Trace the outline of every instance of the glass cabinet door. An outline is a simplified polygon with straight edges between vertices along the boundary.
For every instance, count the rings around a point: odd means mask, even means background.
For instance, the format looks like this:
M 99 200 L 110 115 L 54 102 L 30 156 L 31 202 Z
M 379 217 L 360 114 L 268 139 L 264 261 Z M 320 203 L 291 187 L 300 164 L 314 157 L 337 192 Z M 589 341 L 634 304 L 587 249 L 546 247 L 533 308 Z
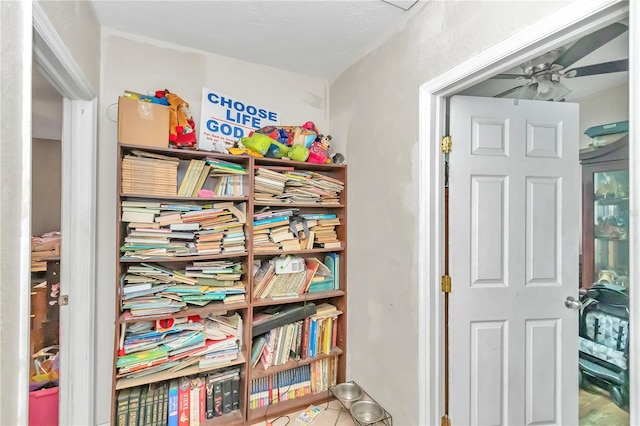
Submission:
M 628 287 L 629 255 L 629 175 L 628 170 L 614 171 L 598 172 L 593 174 L 594 182 L 594 262 L 593 276 L 594 282 L 612 284 Z

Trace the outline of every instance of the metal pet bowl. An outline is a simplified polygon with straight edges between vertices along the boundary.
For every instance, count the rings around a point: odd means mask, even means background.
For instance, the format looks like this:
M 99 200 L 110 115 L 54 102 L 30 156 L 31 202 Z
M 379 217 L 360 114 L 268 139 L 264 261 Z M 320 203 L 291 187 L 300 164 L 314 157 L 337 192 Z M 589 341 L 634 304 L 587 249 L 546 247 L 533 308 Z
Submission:
M 362 389 L 357 384 L 353 383 L 345 382 L 347 383 L 342 383 L 335 386 L 332 389 L 334 396 L 344 402 L 351 402 L 359 400 L 363 394 Z
M 349 410 L 352 416 L 357 420 L 362 423 L 370 424 L 378 422 L 384 418 L 385 412 L 381 406 L 376 403 L 372 401 L 366 400 L 361 401 L 354 402 Z

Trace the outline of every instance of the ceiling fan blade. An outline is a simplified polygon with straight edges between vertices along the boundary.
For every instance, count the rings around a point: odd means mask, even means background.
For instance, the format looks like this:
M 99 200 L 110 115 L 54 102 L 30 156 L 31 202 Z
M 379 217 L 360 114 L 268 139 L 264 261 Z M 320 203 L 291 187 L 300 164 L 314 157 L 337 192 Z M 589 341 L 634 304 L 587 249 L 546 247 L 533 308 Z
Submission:
M 493 96 L 499 98 L 507 97 L 510 95 L 514 94 L 515 96 L 509 96 L 517 99 L 533 99 L 536 93 L 534 89 L 530 87 L 530 84 L 526 84 L 524 85 L 516 87 L 503 92 Z
M 523 79 L 527 77 L 526 75 L 510 74 L 499 74 L 492 77 L 490 78 L 493 79 Z
M 562 75 L 567 78 L 572 78 L 593 75 L 627 71 L 629 70 L 628 58 L 623 60 L 620 60 L 597 64 L 575 68 L 567 71 Z
M 619 23 L 614 23 L 595 32 L 585 36 L 578 40 L 557 59 L 554 63 L 554 65 L 559 65 L 563 68 L 565 68 L 576 62 L 590 53 L 622 34 L 629 29 L 626 25 Z

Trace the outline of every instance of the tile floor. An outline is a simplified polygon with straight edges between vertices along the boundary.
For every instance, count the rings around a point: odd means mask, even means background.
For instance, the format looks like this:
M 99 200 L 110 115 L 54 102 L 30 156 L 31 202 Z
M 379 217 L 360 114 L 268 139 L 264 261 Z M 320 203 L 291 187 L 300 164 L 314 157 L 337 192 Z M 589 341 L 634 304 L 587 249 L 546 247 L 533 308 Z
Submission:
M 354 423 L 349 414 L 342 406 L 339 402 L 334 400 L 330 402 L 317 405 L 322 410 L 314 419 L 309 426 L 353 426 Z M 267 418 L 271 421 L 273 426 L 284 426 L 288 424 L 288 426 L 301 426 L 301 424 L 295 420 L 296 418 L 302 410 L 289 414 L 276 420 L 275 418 Z M 265 422 L 255 423 L 254 426 L 266 426 Z

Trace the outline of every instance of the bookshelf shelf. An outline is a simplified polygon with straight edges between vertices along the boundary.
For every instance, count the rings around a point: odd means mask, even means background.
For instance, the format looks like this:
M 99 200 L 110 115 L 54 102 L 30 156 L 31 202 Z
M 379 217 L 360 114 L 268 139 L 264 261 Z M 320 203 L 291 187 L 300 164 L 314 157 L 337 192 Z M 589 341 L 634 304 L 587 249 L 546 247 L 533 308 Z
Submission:
M 124 389 L 143 385 L 161 381 L 165 381 L 176 378 L 204 373 L 213 372 L 220 369 L 236 365 L 240 365 L 246 363 L 245 358 L 242 353 L 238 353 L 238 360 L 235 360 L 209 368 L 200 368 L 196 365 L 175 371 L 164 371 L 137 378 L 119 379 L 116 383 L 116 390 Z
M 335 290 L 331 291 L 327 291 L 307 293 L 301 295 L 297 297 L 277 298 L 257 299 L 252 302 L 252 306 L 256 307 L 277 305 L 309 301 L 327 299 L 344 296 L 346 292 L 339 290 Z
M 210 260 L 233 258 L 242 258 L 248 256 L 248 252 L 243 252 L 228 254 L 205 255 L 193 256 L 186 256 L 164 257 L 149 258 L 145 259 L 125 258 L 120 258 L 120 262 L 125 263 L 133 263 L 150 262 L 157 263 L 180 262 L 205 261 Z
M 267 251 L 259 250 L 254 250 L 254 256 L 278 256 L 283 254 L 290 255 L 300 255 L 321 253 L 340 252 L 345 250 L 342 247 L 338 248 L 328 249 L 320 248 L 308 250 L 285 250 L 287 251 L 279 250 L 271 250 Z
M 315 208 L 338 209 L 345 207 L 343 204 L 332 204 L 310 203 L 283 203 L 271 202 L 255 201 L 253 206 L 275 207 L 282 208 L 280 207 L 295 208 Z
M 305 163 L 284 160 L 231 155 L 212 152 L 119 144 L 117 179 L 119 190 L 116 204 L 117 224 L 116 300 L 112 400 L 112 424 L 119 426 L 119 396 L 128 392 L 166 392 L 164 387 L 188 377 L 212 380 L 227 372 L 238 386 L 239 404 L 228 412 L 216 413 L 216 417 L 199 422 L 204 426 L 245 426 L 258 420 L 268 411 L 270 417 L 333 398 L 327 387 L 346 380 L 347 320 L 334 320 L 338 315 L 345 319 L 347 314 L 347 201 L 347 166 Z M 201 369 L 196 361 L 177 371 L 163 371 L 136 378 L 119 377 L 115 361 L 121 356 L 125 331 L 129 346 L 139 330 L 159 330 L 174 319 L 207 322 L 224 315 L 241 317 L 239 358 L 223 365 Z M 312 289 L 317 290 L 289 298 L 254 299 L 255 275 L 260 267 L 280 256 L 295 256 L 303 259 Z M 262 364 L 253 369 L 250 358 L 256 338 L 265 338 L 274 329 L 252 337 L 254 319 L 268 315 L 269 311 L 292 308 L 312 301 L 313 312 L 319 313 L 278 327 L 290 346 L 278 351 L 280 365 L 264 368 Z M 229 303 L 214 300 L 202 307 L 182 296 L 191 290 L 210 287 L 210 291 L 224 291 L 224 277 L 203 276 L 197 273 L 199 267 L 215 265 L 225 261 L 237 266 L 233 273 L 239 273 L 229 294 L 244 286 L 244 297 Z M 214 225 L 220 222 L 214 209 L 226 209 L 234 218 L 222 237 L 227 239 L 220 243 L 223 249 L 244 244 L 244 251 L 215 254 L 157 257 L 159 250 L 148 250 L 147 237 L 159 241 L 181 228 L 192 229 L 193 236 L 166 237 L 171 244 L 184 243 L 176 248 L 177 252 L 217 251 Z M 266 407 L 251 409 L 255 381 L 264 380 L 273 375 L 293 380 L 315 393 Z M 294 215 L 314 214 L 318 217 L 306 217 L 304 231 L 316 230 L 305 237 L 294 230 L 296 222 L 278 226 L 290 227 L 293 236 L 283 239 L 253 229 L 254 221 L 281 216 L 277 210 L 295 209 Z M 192 183 L 196 175 L 195 160 L 205 160 L 212 168 L 204 167 L 198 180 L 206 185 L 199 187 L 219 193 L 216 185 L 222 185 L 223 193 L 244 195 L 203 197 L 148 195 L 178 192 L 181 182 Z M 305 176 L 314 183 L 289 183 L 290 192 L 282 194 L 295 202 L 282 203 L 270 200 L 264 193 L 264 181 L 276 171 L 286 180 L 296 180 L 291 176 Z M 291 350 L 300 354 L 304 339 L 307 350 L 317 344 L 334 345 L 330 353 L 298 360 L 286 360 Z M 151 286 L 149 300 L 129 301 L 146 295 L 129 296 L 136 293 L 134 283 L 143 283 L 150 272 L 162 274 Z M 239 182 L 226 180 L 226 188 L 213 164 L 220 170 L 238 169 L 247 171 Z M 152 305 L 160 300 L 167 303 L 188 303 L 177 313 Z M 182 207 L 177 223 L 188 224 L 174 227 L 167 224 L 173 218 L 159 216 L 175 214 L 176 210 L 166 208 L 166 204 Z M 194 220 L 189 212 L 195 204 L 209 210 L 201 220 Z M 334 262 L 326 271 L 335 271 L 334 278 L 327 272 L 317 275 L 318 279 L 311 281 L 321 262 Z M 203 280 L 192 286 L 183 284 L 187 275 Z M 335 309 L 336 315 L 321 316 L 321 307 Z M 274 250 L 278 247 L 290 247 L 296 244 L 309 250 Z M 332 241 L 340 241 L 340 248 L 321 248 Z M 209 225 L 188 226 L 190 222 L 208 221 Z M 133 316 L 131 312 L 144 313 L 157 312 L 161 314 Z M 312 340 L 310 323 L 316 324 Z M 128 297 L 124 304 L 125 285 Z M 317 186 L 317 191 L 304 185 Z M 244 235 L 234 235 L 240 229 Z M 216 339 L 205 337 L 206 342 Z M 196 194 L 187 190 L 181 193 Z
M 203 204 L 210 202 L 237 201 L 249 201 L 249 196 L 225 196 L 205 197 L 196 197 L 174 196 L 165 196 L 142 194 L 120 193 L 120 197 L 124 199 L 140 199 L 157 200 L 178 201 L 182 202 L 189 201 L 197 202 Z
M 342 355 L 343 351 L 339 347 L 334 347 L 329 354 L 324 354 L 313 357 L 309 357 L 305 359 L 295 360 L 290 361 L 282 365 L 276 366 L 272 366 L 265 370 L 261 365 L 256 366 L 251 372 L 251 379 L 255 379 L 267 376 L 291 369 L 300 366 L 309 364 L 315 361 L 322 360 L 322 359 Z

